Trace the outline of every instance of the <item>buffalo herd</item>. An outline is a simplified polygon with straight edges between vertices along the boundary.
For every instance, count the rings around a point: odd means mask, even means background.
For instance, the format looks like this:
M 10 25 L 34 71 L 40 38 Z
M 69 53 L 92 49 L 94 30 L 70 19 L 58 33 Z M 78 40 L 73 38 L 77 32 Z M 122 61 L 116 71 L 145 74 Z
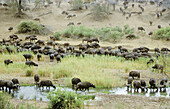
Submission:
M 94 37 L 92 38 L 86 38 L 82 39 L 82 43 L 77 45 L 70 45 L 70 43 L 68 43 L 60 44 L 55 42 L 56 40 L 54 36 L 50 36 L 49 38 L 50 40 L 45 43 L 46 41 L 42 40 L 38 40 L 37 36 L 34 35 L 26 36 L 25 39 L 20 39 L 19 36 L 15 35 L 11 35 L 10 34 L 9 39 L 4 39 L 0 41 L 0 45 L 5 47 L 0 49 L 1 53 L 8 53 L 12 55 L 13 54 L 17 52 L 31 51 L 33 53 L 29 54 L 22 54 L 25 59 L 25 65 L 32 66 L 38 66 L 38 63 L 37 63 L 33 61 L 34 55 L 36 55 L 37 61 L 42 61 L 42 59 L 45 55 L 49 56 L 50 62 L 53 62 L 55 58 L 57 63 L 61 63 L 62 59 L 63 58 L 67 56 L 85 57 L 87 55 L 93 55 L 91 56 L 100 55 L 111 56 L 120 57 L 124 58 L 125 61 L 136 61 L 141 57 L 147 58 L 151 59 L 145 64 L 148 65 L 152 63 L 154 64 L 153 69 L 160 70 L 163 75 L 164 71 L 164 66 L 159 63 L 158 63 L 157 59 L 162 56 L 167 57 L 169 56 L 170 49 L 168 48 L 160 48 L 162 49 L 156 48 L 152 49 L 145 47 L 140 47 L 132 49 L 131 50 L 126 48 L 122 46 L 112 47 L 110 46 L 106 47 L 102 47 L 99 43 L 99 39 Z M 128 80 L 128 84 L 127 87 L 132 86 L 132 82 L 135 89 L 137 91 L 140 87 L 141 89 L 142 90 L 147 89 L 146 83 L 144 80 L 131 82 L 135 79 L 136 76 L 139 80 L 140 78 L 140 72 L 138 71 L 130 71 Z M 77 78 L 73 78 L 72 81 L 72 85 L 73 89 L 75 84 L 76 86 L 76 91 L 79 90 L 83 91 L 88 90 L 90 86 L 91 87 L 95 88 L 95 85 L 89 82 L 83 82 L 79 79 Z M 34 76 L 35 81 L 38 86 L 43 88 L 45 86 L 50 88 L 51 85 L 55 89 L 55 87 L 50 80 L 43 80 L 39 82 L 40 78 L 38 74 Z M 1 84 L 0 84 L 3 90 L 3 87 L 9 88 L 9 90 L 17 88 L 14 83 L 16 82 L 10 81 L 9 81 L 1 80 Z M 155 79 L 151 79 L 149 82 L 150 86 L 150 88 L 159 88 L 157 87 Z M 3 64 L 8 65 L 14 63 L 13 60 L 7 59 L 5 59 Z M 164 88 L 164 83 L 166 82 L 161 82 L 160 88 Z M 142 28 L 137 28 L 140 30 L 145 30 Z M 12 49 L 11 46 L 14 46 L 15 49 Z
M 10 92 L 8 93 L 11 93 L 11 89 L 18 89 L 20 87 L 18 79 L 14 78 L 11 80 L 0 80 L 0 87 L 1 91 L 2 89 L 3 91 L 6 86 L 6 89 L 5 90 L 8 91 Z
M 132 84 L 134 88 L 135 93 L 137 91 L 138 93 L 140 88 L 142 92 L 146 92 L 149 90 L 147 89 L 150 88 L 151 92 L 153 89 L 153 92 L 155 88 L 157 93 L 158 89 L 159 87 L 160 89 L 161 93 L 163 88 L 164 90 L 162 91 L 166 91 L 166 87 L 168 86 L 168 80 L 165 78 L 164 78 L 161 80 L 159 85 L 157 84 L 155 79 L 153 78 L 152 77 L 149 81 L 149 86 L 148 88 L 147 84 L 145 80 L 141 79 L 140 81 L 134 80 L 133 76 L 131 74 L 132 70 L 129 74 L 128 81 L 126 87 L 127 85 L 127 89 L 129 92 L 129 86 L 132 91 Z M 138 75 L 139 75 L 139 72 L 135 73 Z

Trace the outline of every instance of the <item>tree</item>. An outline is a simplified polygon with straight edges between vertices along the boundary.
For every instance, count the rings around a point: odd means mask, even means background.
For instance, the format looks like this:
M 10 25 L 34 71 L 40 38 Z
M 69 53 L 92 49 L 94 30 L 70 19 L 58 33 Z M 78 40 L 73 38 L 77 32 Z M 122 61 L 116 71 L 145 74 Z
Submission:
M 16 11 L 17 11 L 16 15 L 17 17 L 21 17 L 22 13 L 23 15 L 22 9 L 24 8 L 24 4 L 25 4 L 27 0 L 6 0 L 6 2 L 8 5 L 8 6 L 12 8 Z
M 15 0 L 17 7 L 18 11 L 17 15 L 19 16 L 17 17 L 21 17 L 22 11 L 21 12 L 22 6 L 21 2 L 22 4 L 22 0 Z

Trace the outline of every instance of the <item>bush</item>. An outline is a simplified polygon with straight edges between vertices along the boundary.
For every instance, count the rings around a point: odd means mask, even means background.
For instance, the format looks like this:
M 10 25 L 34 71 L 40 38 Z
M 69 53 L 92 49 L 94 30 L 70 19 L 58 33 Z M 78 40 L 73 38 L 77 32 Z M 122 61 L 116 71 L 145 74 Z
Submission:
M 82 26 L 71 26 L 67 29 L 64 31 L 63 31 L 61 36 L 68 38 L 72 38 L 75 39 L 87 37 L 89 38 L 93 37 L 97 37 L 102 40 L 109 41 L 113 41 L 115 42 L 122 38 L 123 35 L 126 34 L 130 34 L 134 33 L 134 28 L 131 28 L 127 25 L 124 26 L 124 29 L 121 28 L 117 26 L 115 27 L 105 27 L 97 29 L 94 29 L 86 27 L 81 25 Z M 60 35 L 57 31 L 54 35 L 56 35 L 58 37 Z
M 94 29 L 93 29 L 83 26 L 74 27 L 76 26 L 71 26 L 62 33 L 64 37 L 68 38 L 72 38 L 77 39 L 77 38 L 90 37 L 88 38 L 96 36 Z
M 76 10 L 81 10 L 83 6 L 83 1 L 81 0 L 74 0 L 73 5 L 73 9 Z
M 35 34 L 42 34 L 42 33 L 45 28 L 40 25 L 37 23 L 30 21 L 25 21 L 21 22 L 18 26 L 18 33 L 22 33 Z
M 59 32 L 55 32 L 55 34 L 54 35 L 56 40 L 60 40 L 61 33 Z
M 49 109 L 64 109 L 68 108 L 71 109 L 80 108 L 80 107 L 82 108 L 84 106 L 83 99 L 76 96 L 78 95 L 73 92 L 68 91 L 64 90 L 62 90 L 59 88 L 58 87 L 57 91 L 53 92 L 50 92 L 47 97 L 49 99 L 50 99 Z
M 155 32 L 154 33 L 153 38 L 158 40 L 161 39 L 166 40 L 170 40 L 170 27 L 167 27 L 159 29 Z
M 113 28 L 112 31 L 117 31 L 121 33 L 122 33 L 122 29 L 119 27 L 117 26 Z
M 124 25 L 124 31 L 123 29 L 124 33 L 125 34 L 129 35 L 134 33 L 134 28 L 130 28 L 129 25 Z
M 99 21 L 100 20 L 104 20 L 102 19 L 108 18 L 109 12 L 110 14 L 109 9 L 106 3 L 102 4 L 102 5 L 98 3 L 96 4 L 94 4 L 91 10 L 92 16 L 94 19 L 95 20 Z
M 109 38 L 110 38 L 115 42 L 120 39 L 122 38 L 123 34 L 120 32 L 116 31 L 112 31 L 111 33 L 110 31 Z

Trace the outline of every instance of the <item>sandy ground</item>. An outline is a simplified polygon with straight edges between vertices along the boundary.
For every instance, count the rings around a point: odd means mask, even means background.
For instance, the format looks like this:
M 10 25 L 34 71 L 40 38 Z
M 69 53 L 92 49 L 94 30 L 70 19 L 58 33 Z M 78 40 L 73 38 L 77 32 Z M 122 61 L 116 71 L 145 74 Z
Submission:
M 66 11 L 71 9 L 71 6 L 67 3 L 65 2 L 61 4 L 61 8 L 59 8 L 55 5 L 50 5 L 50 7 L 38 9 L 38 10 L 24 12 L 28 15 L 23 17 L 25 18 L 15 18 L 14 16 L 14 12 L 12 12 L 9 8 L 6 12 L 3 7 L 0 7 L 0 36 L 1 38 L 5 38 L 10 35 L 15 33 L 17 30 L 17 26 L 21 21 L 28 20 L 32 20 L 35 18 L 40 18 L 41 22 L 39 23 L 46 25 L 54 32 L 62 30 L 63 30 L 69 27 L 66 25 L 70 22 L 74 22 L 75 25 L 79 22 L 88 27 L 99 28 L 107 26 L 111 26 L 113 27 L 118 26 L 122 27 L 127 24 L 131 27 L 135 28 L 136 34 L 140 37 L 139 39 L 131 40 L 124 39 L 117 43 L 116 44 L 112 43 L 105 42 L 101 42 L 101 44 L 106 45 L 111 45 L 116 46 L 122 44 L 120 45 L 128 46 L 131 48 L 142 46 L 146 46 L 151 48 L 160 47 L 170 47 L 170 43 L 166 41 L 164 41 L 152 40 L 148 35 L 144 35 L 144 34 L 137 31 L 137 27 L 142 26 L 146 29 L 146 33 L 147 33 L 156 29 L 159 24 L 163 27 L 169 26 L 170 20 L 170 10 L 169 10 L 162 14 L 164 15 L 158 19 L 155 14 L 156 12 L 156 6 L 154 5 L 146 5 L 146 7 L 143 3 L 142 5 L 145 9 L 144 13 L 141 15 L 133 15 L 127 20 L 126 21 L 126 17 L 121 14 L 118 8 L 123 5 L 120 5 L 116 6 L 116 11 L 112 11 L 112 15 L 109 16 L 109 18 L 102 21 L 96 21 L 92 19 L 91 15 L 87 15 L 90 13 L 90 9 L 86 10 L 76 11 L 68 11 L 70 15 L 71 14 L 75 14 L 76 16 L 69 19 L 68 19 L 66 15 L 61 15 L 62 11 Z M 136 2 L 134 10 L 130 7 L 127 11 L 135 11 L 139 12 L 138 3 L 137 4 Z M 14 30 L 11 32 L 7 31 L 10 26 L 14 26 Z M 80 43 L 80 41 L 70 41 L 69 39 L 69 42 L 75 44 Z M 45 36 L 39 36 L 39 38 L 47 40 L 49 39 Z M 149 21 L 152 20 L 154 25 L 150 26 L 149 25 Z M 45 15 L 41 16 L 42 14 L 50 12 L 52 13 Z M 21 33 L 20 37 L 24 36 Z M 32 7 L 32 3 L 27 5 L 31 5 Z
M 140 96 L 121 95 L 104 94 L 98 94 L 98 97 L 101 99 L 96 102 L 93 103 L 96 105 L 87 107 L 89 109 L 170 109 L 170 104 L 169 106 L 170 100 L 169 98 L 160 98 L 152 97 L 152 98 Z
M 33 20 L 33 18 L 40 18 L 41 24 L 48 25 L 50 29 L 54 32 L 63 30 L 69 27 L 66 25 L 70 22 L 74 22 L 76 24 L 79 22 L 86 26 L 95 28 L 99 28 L 107 26 L 118 26 L 123 27 L 126 23 L 131 27 L 135 28 L 136 33 L 139 37 L 139 39 L 130 40 L 124 39 L 117 43 L 103 42 L 99 43 L 104 46 L 108 46 L 109 45 L 114 47 L 120 45 L 122 45 L 128 48 L 133 48 L 142 46 L 146 46 L 150 48 L 161 47 L 170 47 L 170 43 L 166 41 L 154 40 L 149 37 L 149 36 L 139 32 L 137 32 L 137 27 L 142 26 L 146 29 L 146 33 L 157 29 L 157 25 L 161 25 L 163 27 L 169 26 L 170 20 L 170 10 L 166 11 L 158 20 L 155 15 L 156 11 L 156 5 L 147 5 L 141 4 L 145 8 L 145 12 L 141 15 L 133 15 L 127 21 L 125 16 L 123 16 L 121 12 L 120 14 L 119 7 L 123 5 L 116 6 L 116 11 L 113 11 L 109 18 L 102 21 L 96 21 L 92 19 L 91 15 L 87 15 L 90 13 L 90 10 L 72 11 L 67 11 L 71 14 L 76 14 L 76 17 L 70 18 L 71 19 L 66 18 L 66 15 L 61 15 L 62 11 L 66 11 L 70 9 L 71 6 L 67 3 L 61 3 L 61 8 L 59 8 L 55 5 L 50 5 L 50 7 L 40 9 L 32 11 L 24 12 L 28 15 L 23 18 L 14 18 L 14 12 L 11 11 L 11 9 L 6 10 L 0 5 L 0 39 L 5 38 L 12 34 L 14 34 L 17 30 L 17 25 L 22 21 L 29 20 Z M 129 109 L 166 109 L 164 108 L 170 109 L 170 99 L 160 98 L 150 98 L 139 96 L 114 95 L 108 94 L 98 94 L 97 96 L 102 99 L 92 102 L 95 106 L 88 106 L 85 108 L 104 109 L 120 109 L 124 108 Z M 0 74 L 4 79 L 11 79 L 13 75 L 20 78 L 21 82 L 24 84 L 33 84 L 33 77 L 24 77 L 24 75 L 16 74 Z M 74 45 L 81 43 L 81 41 L 79 40 L 66 39 L 65 41 L 61 41 L 58 43 L 63 43 L 68 42 Z M 135 3 L 135 9 L 130 8 L 126 11 L 139 11 L 138 4 L 139 3 Z M 48 103 L 40 102 L 35 102 L 42 108 L 46 107 Z M 14 102 L 25 102 L 34 103 L 34 101 L 11 100 Z M 47 36 L 39 36 L 38 35 L 39 39 L 49 40 Z M 10 26 L 14 26 L 14 30 L 11 32 L 7 31 Z M 153 76 L 158 78 L 159 80 L 162 76 L 158 74 Z M 154 25 L 149 26 L 149 21 L 152 20 Z M 52 12 L 48 15 L 40 16 L 44 13 L 49 13 L 47 12 Z M 26 35 L 20 34 L 19 36 L 22 37 Z M 149 76 L 145 78 L 148 82 Z M 33 5 L 29 4 L 31 8 L 31 6 Z M 62 79 L 58 81 L 62 81 Z

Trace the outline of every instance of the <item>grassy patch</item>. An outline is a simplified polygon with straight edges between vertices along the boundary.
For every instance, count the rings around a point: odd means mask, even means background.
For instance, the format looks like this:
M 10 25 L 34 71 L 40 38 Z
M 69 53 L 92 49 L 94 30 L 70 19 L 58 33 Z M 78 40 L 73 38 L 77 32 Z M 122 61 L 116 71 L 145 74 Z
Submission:
M 25 76 L 27 77 L 35 75 L 34 74 L 32 69 L 28 69 L 27 71 L 26 69 L 26 73 Z
M 0 109 L 34 109 L 40 108 L 38 107 L 37 106 L 26 103 L 22 103 L 24 102 L 17 104 L 17 108 L 16 108 L 15 103 L 14 105 L 11 101 L 10 103 L 11 96 L 9 94 L 5 93 L 4 93 L 0 91 Z M 23 99 L 23 96 L 20 96 L 21 99 Z
M 71 79 L 74 77 L 78 77 L 83 81 L 88 81 L 96 85 L 97 88 L 103 88 L 122 87 L 126 83 L 127 79 L 126 79 L 129 72 L 129 71 L 134 70 L 144 70 L 151 69 L 152 65 L 148 66 L 148 68 L 146 64 L 149 59 L 143 58 L 139 58 L 139 60 L 135 61 L 126 61 L 122 58 L 118 58 L 113 56 L 92 56 L 88 55 L 84 58 L 80 57 L 67 57 L 63 58 L 61 63 L 51 64 L 48 63 L 50 62 L 44 62 L 41 64 L 42 62 L 40 62 L 38 67 L 29 67 L 25 65 L 25 61 L 24 57 L 22 55 L 22 53 L 15 54 L 11 55 L 7 54 L 3 54 L 0 56 L 0 60 L 9 59 L 15 60 L 13 64 L 10 64 L 7 66 L 4 65 L 3 61 L 0 61 L 1 70 L 0 73 L 24 73 L 26 77 L 27 76 L 31 76 L 34 74 L 38 74 L 42 77 L 46 77 L 56 79 L 62 78 L 64 80 L 63 84 L 71 88 Z M 170 71 L 169 63 L 170 57 L 166 58 L 164 62 L 161 56 L 157 62 L 160 64 L 164 65 L 163 62 L 167 63 L 165 70 L 168 74 Z M 146 72 L 141 72 L 145 76 L 150 74 L 144 73 Z M 154 78 L 156 75 L 151 76 Z M 23 57 L 23 58 L 19 58 L 17 57 Z

